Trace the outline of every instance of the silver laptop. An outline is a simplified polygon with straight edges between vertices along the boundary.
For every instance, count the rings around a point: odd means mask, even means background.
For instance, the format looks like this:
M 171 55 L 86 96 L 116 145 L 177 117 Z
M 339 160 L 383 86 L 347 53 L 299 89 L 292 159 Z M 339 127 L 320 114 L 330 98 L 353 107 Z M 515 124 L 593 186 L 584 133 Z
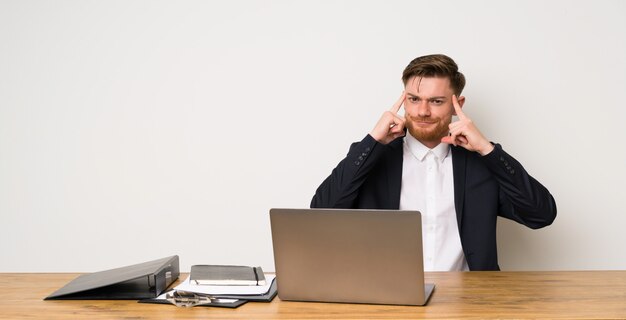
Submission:
M 432 284 L 424 284 L 421 215 L 418 211 L 318 209 L 270 209 L 270 216 L 278 296 L 282 300 L 407 305 L 425 305 L 434 288 Z

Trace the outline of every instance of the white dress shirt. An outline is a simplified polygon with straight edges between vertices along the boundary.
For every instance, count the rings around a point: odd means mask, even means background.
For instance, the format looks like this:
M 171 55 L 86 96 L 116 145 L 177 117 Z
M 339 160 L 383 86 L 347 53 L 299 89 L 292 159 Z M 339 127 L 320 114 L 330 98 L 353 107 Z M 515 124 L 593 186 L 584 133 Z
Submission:
M 454 200 L 454 192 L 452 158 L 449 144 L 442 143 L 432 149 L 425 146 L 408 133 L 404 139 L 403 150 L 403 161 L 400 206 L 400 210 L 419 210 L 422 214 L 424 271 L 464 271 L 469 269 L 463 253 L 457 222 Z

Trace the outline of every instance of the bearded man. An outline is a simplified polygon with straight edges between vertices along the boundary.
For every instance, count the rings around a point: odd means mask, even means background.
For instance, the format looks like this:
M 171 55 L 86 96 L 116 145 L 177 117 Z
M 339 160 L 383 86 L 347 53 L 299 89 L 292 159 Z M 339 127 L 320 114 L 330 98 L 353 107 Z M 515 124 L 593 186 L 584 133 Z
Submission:
M 465 100 L 461 94 L 465 84 L 465 78 L 451 58 L 441 54 L 418 57 L 409 63 L 402 76 L 405 89 L 398 100 L 389 111 L 384 112 L 372 131 L 361 141 L 353 144 L 346 156 L 319 187 L 311 202 L 311 208 L 418 210 L 422 213 L 424 271 L 499 270 L 496 240 L 496 221 L 498 216 L 513 220 L 534 229 L 550 225 L 556 217 L 556 202 L 546 188 L 527 173 L 521 164 L 496 144 L 490 142 L 462 110 Z M 404 116 L 397 114 L 404 106 Z M 452 122 L 453 115 L 457 115 L 457 121 Z

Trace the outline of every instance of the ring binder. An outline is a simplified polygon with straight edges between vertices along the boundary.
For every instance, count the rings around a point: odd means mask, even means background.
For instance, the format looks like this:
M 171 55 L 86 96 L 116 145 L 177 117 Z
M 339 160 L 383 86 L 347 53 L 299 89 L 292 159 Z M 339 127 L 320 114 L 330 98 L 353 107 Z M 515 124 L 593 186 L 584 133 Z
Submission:
M 168 288 L 179 276 L 179 257 L 176 255 L 148 262 L 94 273 L 81 275 L 53 293 L 43 300 L 74 299 L 72 300 L 111 299 L 139 299 L 154 298 L 158 296 Z

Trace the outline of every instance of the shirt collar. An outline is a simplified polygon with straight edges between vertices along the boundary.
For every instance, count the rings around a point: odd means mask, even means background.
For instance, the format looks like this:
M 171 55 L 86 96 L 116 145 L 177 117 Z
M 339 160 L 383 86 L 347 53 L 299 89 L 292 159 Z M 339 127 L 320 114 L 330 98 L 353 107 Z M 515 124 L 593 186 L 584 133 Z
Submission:
M 420 161 L 424 160 L 429 151 L 436 157 L 438 161 L 442 162 L 449 154 L 450 149 L 450 145 L 445 143 L 441 143 L 432 149 L 428 148 L 410 134 L 405 135 L 405 142 L 407 145 L 410 152 Z

